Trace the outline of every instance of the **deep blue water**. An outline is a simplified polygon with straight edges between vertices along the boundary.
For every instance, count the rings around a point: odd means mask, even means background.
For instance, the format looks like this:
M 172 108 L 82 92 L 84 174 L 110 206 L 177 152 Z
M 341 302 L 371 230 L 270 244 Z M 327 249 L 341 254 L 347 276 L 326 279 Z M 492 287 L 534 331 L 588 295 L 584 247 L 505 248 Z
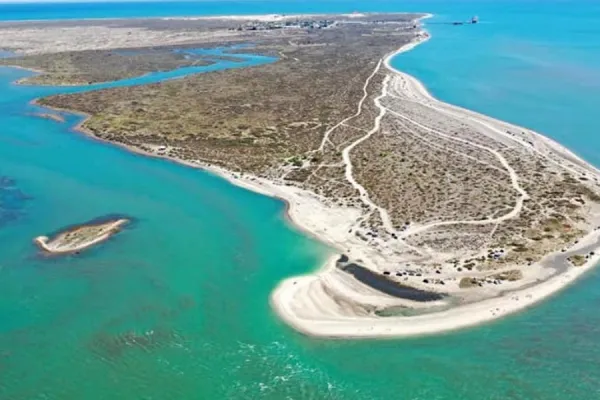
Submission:
M 13 69 L 0 69 L 0 176 L 13 177 L 0 188 L 0 201 L 18 216 L 0 228 L 0 399 L 101 399 L 124 398 L 280 399 L 584 400 L 600 398 L 600 272 L 597 268 L 584 279 L 541 305 L 496 323 L 441 336 L 407 340 L 334 342 L 301 337 L 279 322 L 268 307 L 268 294 L 279 279 L 312 269 L 322 259 L 323 249 L 289 229 L 282 218 L 283 207 L 279 202 L 234 187 L 216 177 L 167 162 L 140 157 L 78 135 L 68 129 L 80 119 L 69 115 L 66 125 L 27 116 L 36 109 L 26 104 L 33 96 L 80 89 L 18 87 L 8 83 L 27 74 Z M 0 5 L 0 19 L 106 18 L 155 16 L 364 11 L 425 11 L 437 14 L 427 27 L 434 36 L 429 42 L 395 59 L 394 65 L 420 78 L 436 97 L 544 132 L 600 166 L 600 138 L 596 114 L 600 106 L 600 2 L 566 1 L 467 0 L 454 2 L 425 0 L 421 1 L 286 1 L 130 3 L 122 4 Z M 81 257 L 49 261 L 36 258 L 31 237 L 114 211 L 137 217 L 136 226 Z M 159 332 L 151 347 L 126 347 L 121 339 L 152 330 Z M 478 14 L 482 22 L 475 26 L 450 26 L 437 23 L 470 17 Z M 143 83 L 184 73 L 178 72 L 122 82 Z

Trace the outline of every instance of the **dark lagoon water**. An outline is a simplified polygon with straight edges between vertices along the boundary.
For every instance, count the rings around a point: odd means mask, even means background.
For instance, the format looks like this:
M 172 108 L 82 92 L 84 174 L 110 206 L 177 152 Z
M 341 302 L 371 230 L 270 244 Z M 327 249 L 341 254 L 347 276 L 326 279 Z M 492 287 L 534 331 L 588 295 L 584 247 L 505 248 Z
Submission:
M 276 318 L 268 304 L 269 293 L 280 279 L 317 268 L 328 249 L 294 231 L 284 220 L 282 203 L 235 187 L 214 176 L 162 160 L 141 157 L 72 132 L 80 117 L 69 115 L 65 124 L 30 116 L 39 109 L 27 103 L 38 96 L 119 85 L 142 84 L 217 68 L 250 67 L 273 60 L 248 55 L 239 63 L 222 61 L 216 66 L 182 70 L 86 88 L 47 88 L 16 86 L 10 83 L 29 74 L 21 70 L 0 68 L 0 388 L 0 399 L 338 399 L 551 400 L 600 398 L 600 274 L 597 269 L 565 291 L 539 306 L 495 323 L 451 334 L 406 340 L 336 341 L 312 339 L 296 334 Z M 595 112 L 600 105 L 600 5 L 592 1 L 547 1 L 484 0 L 403 2 L 377 1 L 368 2 L 254 1 L 41 5 L 0 5 L 0 19 L 100 18 L 211 14 L 379 11 L 429 11 L 437 14 L 428 24 L 433 39 L 396 59 L 394 65 L 418 77 L 441 99 L 542 131 L 600 166 L 600 139 Z M 38 255 L 30 239 L 67 225 L 115 212 L 134 216 L 137 223 L 110 241 L 77 257 L 46 259 Z M 437 23 L 469 17 L 477 13 L 482 21 L 478 26 L 454 27 Z

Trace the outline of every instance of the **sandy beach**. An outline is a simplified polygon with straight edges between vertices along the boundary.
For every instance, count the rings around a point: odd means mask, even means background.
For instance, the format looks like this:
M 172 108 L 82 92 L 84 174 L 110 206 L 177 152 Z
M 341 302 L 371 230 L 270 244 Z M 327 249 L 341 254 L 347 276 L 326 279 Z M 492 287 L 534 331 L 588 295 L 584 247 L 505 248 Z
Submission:
M 454 307 L 444 311 L 415 316 L 399 317 L 385 317 L 326 315 L 319 308 L 326 308 L 328 297 L 314 289 L 307 290 L 320 279 L 318 275 L 292 278 L 281 283 L 273 293 L 271 302 L 278 315 L 297 330 L 308 335 L 336 338 L 357 338 L 402 337 L 434 334 L 466 328 L 495 320 L 523 310 L 549 297 L 568 286 L 595 266 L 600 260 L 600 256 L 596 255 L 588 260 L 585 266 L 571 269 L 526 289 L 510 291 L 498 297 L 462 306 Z M 574 251 L 587 246 L 592 246 L 595 250 L 600 248 L 600 234 L 595 232 L 581 241 L 579 247 L 572 249 Z M 318 317 L 299 315 L 298 309 L 306 310 L 304 314 L 318 315 Z M 557 255 L 549 255 L 546 262 L 554 262 Z M 311 300 L 300 304 L 301 298 L 310 298 Z M 335 259 L 330 259 L 327 264 L 331 266 Z

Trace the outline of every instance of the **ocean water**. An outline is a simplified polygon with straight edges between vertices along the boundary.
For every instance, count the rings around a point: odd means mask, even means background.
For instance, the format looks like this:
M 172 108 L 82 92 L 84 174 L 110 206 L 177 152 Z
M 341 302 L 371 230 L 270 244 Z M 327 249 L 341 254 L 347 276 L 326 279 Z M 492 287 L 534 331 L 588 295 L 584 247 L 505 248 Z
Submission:
M 70 130 L 80 117 L 68 115 L 66 125 L 30 116 L 37 108 L 27 104 L 32 98 L 79 88 L 43 88 L 16 86 L 9 83 L 29 74 L 23 70 L 0 69 L 0 177 L 0 226 L 0 399 L 306 399 L 551 400 L 600 398 L 600 271 L 595 271 L 548 301 L 522 313 L 485 326 L 438 336 L 400 340 L 338 341 L 304 338 L 276 319 L 268 304 L 269 293 L 280 279 L 317 268 L 329 250 L 293 230 L 285 220 L 281 202 L 237 188 L 219 178 L 165 161 L 141 157 L 87 138 Z M 428 0 L 419 2 L 385 1 L 357 2 L 267 1 L 217 2 L 39 5 L 0 5 L 0 19 L 100 18 L 211 14 L 379 11 L 427 11 L 437 14 L 426 26 L 434 37 L 427 43 L 395 59 L 394 65 L 418 77 L 441 99 L 536 129 L 560 141 L 595 164 L 600 166 L 600 144 L 594 112 L 600 105 L 600 7 L 593 1 L 516 1 L 466 0 L 452 3 Z M 77 257 L 42 258 L 30 239 L 66 225 L 113 213 L 130 214 L 136 222 L 110 241 Z M 111 85 L 141 84 L 195 72 L 203 69 L 152 75 Z M 452 27 L 442 22 L 468 18 L 479 14 L 481 25 Z M 269 60 L 247 55 L 241 65 L 222 64 L 211 68 L 249 67 Z
M 445 101 L 528 127 L 555 139 L 600 167 L 600 149 L 597 132 L 598 123 L 591 117 L 600 104 L 600 2 L 586 1 L 549 1 L 543 3 L 530 1 L 516 2 L 500 1 L 483 5 L 476 1 L 460 3 L 454 10 L 440 10 L 433 19 L 427 21 L 428 30 L 433 34 L 433 40 L 397 58 L 393 64 L 423 81 L 433 94 Z M 454 26 L 445 24 L 470 13 L 481 17 L 481 23 L 477 25 Z

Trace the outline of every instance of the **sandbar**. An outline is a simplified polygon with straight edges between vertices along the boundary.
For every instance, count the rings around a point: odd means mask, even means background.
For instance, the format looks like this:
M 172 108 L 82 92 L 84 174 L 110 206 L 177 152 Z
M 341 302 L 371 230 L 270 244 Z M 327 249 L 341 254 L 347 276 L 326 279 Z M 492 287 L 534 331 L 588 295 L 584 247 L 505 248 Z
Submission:
M 47 113 L 36 113 L 35 116 L 41 118 L 51 120 L 60 123 L 64 123 L 66 119 L 62 116 L 57 114 Z

